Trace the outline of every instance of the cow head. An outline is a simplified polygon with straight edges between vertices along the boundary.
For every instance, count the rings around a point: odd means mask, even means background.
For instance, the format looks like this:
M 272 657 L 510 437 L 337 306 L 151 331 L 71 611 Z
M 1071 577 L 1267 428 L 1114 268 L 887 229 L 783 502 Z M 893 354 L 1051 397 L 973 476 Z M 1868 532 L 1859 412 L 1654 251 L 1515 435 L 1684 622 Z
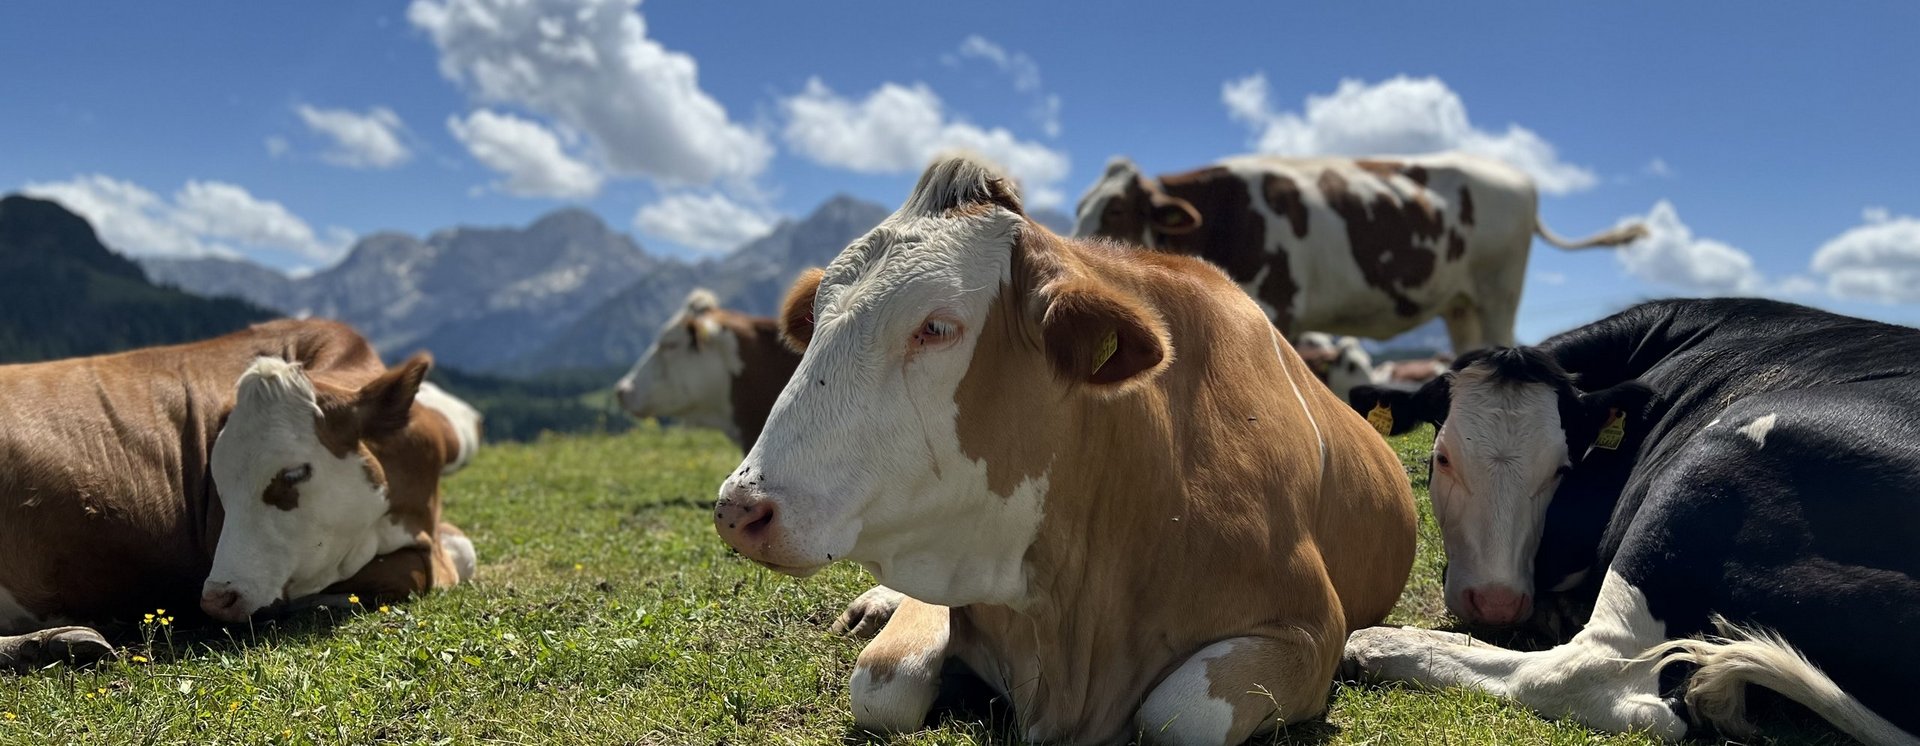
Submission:
M 723 429 L 733 428 L 730 383 L 743 367 L 736 334 L 720 322 L 718 304 L 713 294 L 704 288 L 691 291 L 680 311 L 660 328 L 653 344 L 616 386 L 616 391 L 623 408 L 635 417 L 676 417 L 701 426 Z
M 1353 388 L 1373 382 L 1371 358 L 1357 338 L 1350 336 L 1335 337 L 1321 332 L 1306 332 L 1299 335 L 1294 345 L 1296 351 L 1314 374 L 1343 401 L 1347 400 Z
M 1365 385 L 1352 392 L 1352 406 L 1364 413 L 1381 406 L 1392 413 L 1392 434 L 1400 434 L 1430 422 L 1438 427 L 1430 461 L 1432 501 L 1446 551 L 1445 600 L 1450 612 L 1474 624 L 1505 625 L 1524 621 L 1531 613 L 1534 561 L 1550 503 L 1563 478 L 1575 469 L 1611 421 L 1618 417 L 1623 429 L 1637 429 L 1652 398 L 1652 391 L 1636 380 L 1588 393 L 1543 350 L 1522 347 L 1481 349 L 1461 356 L 1448 373 L 1415 390 Z
M 1104 174 L 1081 199 L 1076 209 L 1075 237 L 1099 237 L 1150 247 L 1158 246 L 1157 235 L 1184 235 L 1199 228 L 1202 221 L 1200 213 L 1189 201 L 1166 194 L 1159 184 L 1143 175 L 1128 158 L 1117 157 L 1110 161 Z
M 861 562 L 890 588 L 939 604 L 1015 603 L 1027 593 L 1023 556 L 1035 540 L 1053 467 L 1053 443 L 1078 442 L 1081 435 L 1054 409 L 1076 406 L 1088 398 L 1122 396 L 1158 373 L 1172 354 L 1163 320 L 1134 296 L 1080 272 L 1052 235 L 1026 219 L 1010 183 L 979 162 L 957 157 L 936 163 L 922 176 L 911 198 L 892 217 L 845 249 L 828 268 L 801 276 L 784 304 L 783 334 L 804 353 L 757 443 L 720 490 L 715 527 L 726 541 L 748 558 L 781 572 L 804 576 L 838 559 Z
M 417 538 L 388 517 L 388 476 L 372 452 L 407 429 L 417 392 L 432 362 L 419 355 L 354 390 L 310 378 L 300 365 L 276 358 L 259 358 L 239 377 L 235 404 L 215 441 L 211 455 L 211 469 L 224 514 L 210 574 L 203 588 L 202 607 L 209 615 L 224 621 L 242 621 L 275 602 L 308 596 L 353 575 L 376 556 L 418 543 Z

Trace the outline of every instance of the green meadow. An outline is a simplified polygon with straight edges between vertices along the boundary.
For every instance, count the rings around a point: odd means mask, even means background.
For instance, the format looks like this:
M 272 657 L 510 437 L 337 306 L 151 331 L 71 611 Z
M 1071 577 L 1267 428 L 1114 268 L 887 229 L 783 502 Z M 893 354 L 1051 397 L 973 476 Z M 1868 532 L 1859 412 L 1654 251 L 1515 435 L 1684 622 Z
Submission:
M 860 644 L 826 632 L 844 604 L 872 583 L 861 569 L 839 565 L 804 583 L 771 574 L 732 556 L 711 531 L 709 508 L 718 483 L 740 456 L 720 435 L 646 426 L 618 435 L 547 436 L 531 444 L 493 444 L 446 485 L 446 515 L 474 538 L 482 563 L 475 583 L 391 607 L 323 610 L 248 629 L 192 629 L 167 621 L 175 610 L 108 630 L 123 647 L 119 660 L 86 669 L 55 667 L 22 675 L 0 674 L 0 744 L 298 744 L 321 743 L 466 744 L 988 744 L 1014 741 L 1006 720 L 947 714 L 926 731 L 888 739 L 863 734 L 851 725 L 845 686 Z M 1650 738 L 1596 733 L 1473 694 L 1338 685 L 1325 719 L 1288 727 L 1272 741 L 1281 744 L 1640 744 Z M 1440 545 L 1425 502 L 1425 445 L 1428 434 L 1396 439 L 1422 503 L 1421 553 L 1393 624 L 1442 625 Z

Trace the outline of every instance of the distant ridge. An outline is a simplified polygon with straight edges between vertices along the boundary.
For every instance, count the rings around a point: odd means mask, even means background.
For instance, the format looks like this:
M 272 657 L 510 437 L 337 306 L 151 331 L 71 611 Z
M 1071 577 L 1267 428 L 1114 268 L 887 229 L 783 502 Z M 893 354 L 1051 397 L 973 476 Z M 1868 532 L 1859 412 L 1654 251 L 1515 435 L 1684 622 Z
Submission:
M 0 363 L 24 362 L 113 352 L 135 347 L 185 342 L 230 332 L 279 314 L 240 300 L 203 298 L 151 283 L 137 264 L 106 249 L 89 222 L 55 202 L 16 195 L 0 199 Z

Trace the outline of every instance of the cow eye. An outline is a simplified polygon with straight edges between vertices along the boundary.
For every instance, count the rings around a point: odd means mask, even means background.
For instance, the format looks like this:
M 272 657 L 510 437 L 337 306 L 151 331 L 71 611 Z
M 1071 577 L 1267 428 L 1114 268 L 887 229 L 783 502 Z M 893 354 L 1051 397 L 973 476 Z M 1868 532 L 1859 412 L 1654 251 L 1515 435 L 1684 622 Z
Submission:
M 298 466 L 288 468 L 281 471 L 277 478 L 281 481 L 288 484 L 297 484 L 308 480 L 311 476 L 311 468 L 309 464 L 303 464 Z
M 1445 452 L 1436 452 L 1434 456 L 1434 460 L 1437 465 L 1444 468 L 1451 465 L 1450 459 Z
M 950 342 L 958 337 L 960 330 L 959 324 L 947 319 L 930 317 L 913 333 L 908 346 L 912 350 L 941 346 Z

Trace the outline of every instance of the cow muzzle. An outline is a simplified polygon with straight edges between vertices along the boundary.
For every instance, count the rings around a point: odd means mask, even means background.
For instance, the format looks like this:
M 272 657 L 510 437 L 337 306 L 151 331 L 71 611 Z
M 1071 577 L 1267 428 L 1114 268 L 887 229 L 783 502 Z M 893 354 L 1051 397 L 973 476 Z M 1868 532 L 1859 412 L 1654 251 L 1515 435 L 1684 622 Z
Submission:
M 808 577 L 827 564 L 803 555 L 795 549 L 778 501 L 752 481 L 736 476 L 724 486 L 714 511 L 715 530 L 727 544 L 749 560 L 780 573 L 796 577 Z
M 1530 593 L 1516 591 L 1503 585 L 1490 584 L 1466 589 L 1462 594 L 1463 605 L 1462 614 L 1469 622 L 1494 626 L 1507 626 L 1519 623 L 1530 616 L 1532 609 L 1532 599 Z
M 242 591 L 230 583 L 222 582 L 209 582 L 204 586 L 200 604 L 202 611 L 212 618 L 225 623 L 240 623 L 248 621 L 260 606 L 246 598 Z

